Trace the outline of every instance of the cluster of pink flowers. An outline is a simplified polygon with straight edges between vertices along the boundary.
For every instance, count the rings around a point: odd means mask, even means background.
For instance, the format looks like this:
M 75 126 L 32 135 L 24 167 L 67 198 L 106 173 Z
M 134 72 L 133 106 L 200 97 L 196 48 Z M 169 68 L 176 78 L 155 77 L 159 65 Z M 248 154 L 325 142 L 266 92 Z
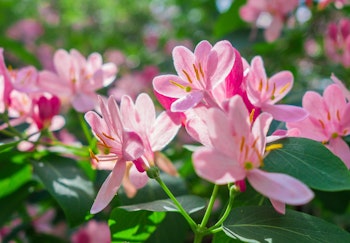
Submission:
M 4 59 L 2 48 L 0 51 L 0 100 L 0 113 L 6 113 L 8 118 L 0 125 L 0 129 L 4 129 L 26 123 L 30 125 L 26 132 L 29 137 L 29 141 L 35 141 L 38 137 L 40 131 L 44 129 L 55 130 L 62 128 L 64 124 L 63 116 L 59 116 L 63 106 L 65 109 L 72 107 L 79 112 L 85 112 L 95 107 L 94 101 L 97 97 L 96 91 L 104 87 L 109 84 L 114 80 L 117 70 L 115 65 L 110 63 L 102 64 L 102 59 L 100 55 L 96 53 L 90 55 L 87 61 L 77 50 L 71 50 L 70 54 L 63 50 L 58 50 L 54 55 L 55 71 L 39 71 L 31 66 L 24 67 L 17 70 L 11 68 L 7 68 Z M 23 148 L 27 149 L 31 148 L 25 145 Z
M 330 59 L 336 63 L 339 63 L 348 68 L 350 67 L 350 19 L 344 18 L 337 23 L 333 22 L 328 24 L 327 32 L 325 36 L 324 43 L 325 53 Z
M 299 4 L 299 0 L 292 0 L 288 1 L 280 0 L 248 0 L 246 4 L 240 9 L 240 15 L 243 20 L 247 22 L 251 23 L 255 26 L 264 28 L 265 30 L 264 35 L 265 39 L 269 42 L 275 41 L 279 36 L 282 30 L 285 23 L 286 23 L 290 13 L 291 13 L 297 8 Z

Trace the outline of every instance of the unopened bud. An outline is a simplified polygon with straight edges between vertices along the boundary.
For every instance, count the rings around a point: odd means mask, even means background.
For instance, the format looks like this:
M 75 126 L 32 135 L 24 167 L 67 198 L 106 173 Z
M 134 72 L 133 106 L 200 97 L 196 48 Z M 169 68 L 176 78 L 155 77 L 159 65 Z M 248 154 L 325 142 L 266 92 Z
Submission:
M 152 166 L 148 168 L 146 172 L 149 178 L 154 179 L 158 178 L 160 173 L 159 168 L 155 166 Z

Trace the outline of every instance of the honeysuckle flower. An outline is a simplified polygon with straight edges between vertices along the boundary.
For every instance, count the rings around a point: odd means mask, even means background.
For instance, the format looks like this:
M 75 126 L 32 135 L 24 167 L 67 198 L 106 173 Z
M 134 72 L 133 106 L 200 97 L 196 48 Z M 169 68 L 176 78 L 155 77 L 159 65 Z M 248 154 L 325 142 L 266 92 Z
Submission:
M 174 65 L 178 75 L 166 75 L 158 76 L 153 79 L 153 86 L 155 91 L 167 97 L 175 98 L 177 100 L 171 104 L 170 110 L 173 112 L 183 112 L 193 107 L 202 102 L 209 106 L 215 106 L 217 105 L 212 96 L 211 92 L 219 83 L 224 81 L 224 80 L 231 70 L 235 59 L 234 50 L 231 44 L 227 41 L 220 41 L 213 46 L 207 41 L 202 41 L 195 48 L 194 53 L 182 46 L 174 47 L 173 54 Z
M 101 96 L 99 100 L 102 118 L 96 112 L 90 111 L 85 114 L 85 118 L 92 129 L 99 142 L 99 148 L 105 153 L 101 155 L 92 155 L 98 161 L 113 162 L 114 166 L 111 172 L 102 185 L 91 208 L 90 212 L 94 214 L 97 213 L 106 207 L 113 198 L 121 185 L 124 175 L 125 175 L 128 161 L 135 161 L 143 155 L 144 149 L 141 138 L 135 132 L 126 130 L 121 118 L 120 111 L 112 95 L 107 102 L 103 101 Z
M 339 86 L 342 91 L 342 92 L 344 96 L 347 100 L 349 103 L 350 101 L 350 92 L 346 87 L 342 81 L 337 78 L 333 73 L 331 76 L 331 78 L 335 84 L 336 83 Z
M 313 91 L 306 92 L 302 101 L 303 107 L 309 112 L 309 116 L 304 120 L 296 122 L 290 122 L 286 124 L 288 129 L 297 129 L 301 132 L 299 136 L 322 142 L 327 148 L 340 158 L 341 158 L 347 167 L 350 168 L 350 149 L 346 142 L 341 138 L 350 134 L 350 103 L 347 102 L 341 88 L 336 84 L 331 84 L 323 91 L 323 96 Z
M 287 71 L 282 71 L 275 74 L 270 78 L 267 77 L 262 58 L 258 56 L 252 59 L 251 65 L 245 81 L 246 83 L 247 93 L 249 101 L 256 107 L 260 108 L 261 110 L 272 114 L 273 118 L 280 121 L 284 121 L 288 122 L 301 120 L 307 117 L 307 112 L 303 108 L 291 105 L 280 104 L 276 105 L 291 89 L 293 85 L 293 76 L 291 72 Z
M 240 8 L 239 12 L 242 19 L 258 27 L 261 27 L 265 29 L 264 34 L 265 39 L 269 42 L 275 41 L 279 36 L 285 22 L 288 16 L 291 12 L 297 8 L 299 1 L 297 0 L 283 1 L 285 0 L 248 0 L 246 4 Z
M 328 24 L 327 31 L 324 40 L 324 47 L 326 55 L 333 61 L 337 63 L 341 63 L 345 67 L 350 67 L 350 19 L 342 18 L 338 23 L 332 22 Z
M 334 4 L 336 7 L 336 8 L 340 9 L 344 7 L 345 5 L 349 5 L 350 3 L 350 1 L 348 0 L 319 0 L 318 2 L 318 6 L 317 6 L 319 10 L 322 10 L 326 8 L 329 4 L 334 3 Z
M 145 93 L 141 93 L 137 98 L 134 104 L 130 96 L 123 96 L 121 102 L 120 106 L 122 118 L 125 125 L 128 129 L 136 132 L 142 140 L 145 149 L 142 158 L 144 162 L 150 166 L 156 165 L 165 171 L 173 175 L 177 173 L 175 167 L 167 159 L 160 155 L 159 151 L 160 151 L 172 141 L 181 126 L 181 122 L 180 117 L 169 111 L 163 111 L 157 117 L 154 104 L 150 96 Z
M 237 95 L 230 99 L 228 106 L 228 114 L 217 108 L 209 109 L 206 119 L 206 123 L 208 127 L 209 137 L 211 141 L 211 146 L 203 146 L 196 150 L 193 155 L 193 162 L 196 173 L 201 177 L 216 184 L 239 183 L 246 178 L 255 189 L 263 195 L 269 198 L 276 210 L 281 213 L 285 212 L 285 204 L 298 205 L 304 204 L 310 201 L 313 197 L 313 193 L 305 184 L 290 176 L 285 174 L 265 172 L 259 168 L 263 165 L 263 161 L 266 145 L 266 135 L 273 116 L 263 111 L 253 122 L 252 115 L 248 111 L 241 97 Z
M 75 49 L 70 50 L 70 52 L 60 49 L 54 53 L 54 64 L 56 71 L 56 73 L 44 70 L 39 75 L 39 83 L 42 88 L 47 91 L 58 96 L 63 103 L 68 103 L 72 104 L 73 108 L 79 112 L 84 112 L 94 109 L 97 99 L 96 91 L 109 85 L 114 79 L 117 72 L 117 68 L 114 64 L 110 63 L 103 64 L 101 55 L 97 53 L 93 53 L 86 59 Z

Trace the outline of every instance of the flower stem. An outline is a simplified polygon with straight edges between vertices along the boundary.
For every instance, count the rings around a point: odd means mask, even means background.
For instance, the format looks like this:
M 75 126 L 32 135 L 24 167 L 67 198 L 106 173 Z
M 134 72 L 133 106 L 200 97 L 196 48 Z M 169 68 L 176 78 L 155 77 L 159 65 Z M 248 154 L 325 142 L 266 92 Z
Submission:
M 208 221 L 214 204 L 218 191 L 219 186 L 215 184 L 213 189 L 212 194 L 209 201 L 207 209 L 203 217 L 202 221 L 200 225 L 200 227 L 205 227 Z
M 186 211 L 178 201 L 169 189 L 161 179 L 160 177 L 156 177 L 155 179 L 159 184 L 165 192 L 177 207 L 179 210 L 179 211 L 183 216 L 189 224 L 194 233 L 195 231 L 196 233 L 197 226 L 196 222 L 192 219 Z

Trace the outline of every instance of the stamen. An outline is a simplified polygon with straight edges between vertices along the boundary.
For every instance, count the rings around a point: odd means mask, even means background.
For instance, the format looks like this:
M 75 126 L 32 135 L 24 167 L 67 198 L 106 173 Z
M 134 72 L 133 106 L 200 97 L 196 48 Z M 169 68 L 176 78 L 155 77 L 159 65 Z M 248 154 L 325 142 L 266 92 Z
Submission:
M 334 139 L 337 138 L 339 136 L 338 133 L 334 133 L 330 136 Z
M 266 85 L 266 92 L 268 92 L 269 88 L 269 80 L 267 80 Z
M 274 100 L 275 98 L 276 85 L 274 82 L 273 86 L 272 95 L 271 96 L 271 100 Z
M 95 155 L 91 149 L 89 149 L 89 153 L 91 158 L 96 160 L 98 163 L 100 161 L 96 155 Z
M 184 86 L 172 80 L 170 80 L 170 83 L 182 89 L 186 92 L 190 92 L 192 88 L 189 86 Z
M 252 111 L 251 111 L 249 116 L 250 122 L 251 124 L 253 122 L 255 111 L 255 110 L 253 107 Z
M 114 141 L 116 140 L 112 137 L 108 135 L 103 132 L 102 134 L 109 139 Z
M 323 129 L 325 129 L 325 125 L 323 121 L 319 119 L 320 120 L 318 120 L 321 125 Z
M 258 91 L 261 92 L 263 87 L 263 83 L 261 79 L 259 83 Z
M 265 151 L 270 151 L 283 148 L 283 144 L 277 143 L 275 144 L 267 145 L 265 149 Z
M 190 77 L 190 75 L 185 71 L 187 70 L 182 70 L 185 75 L 187 79 L 190 83 L 193 83 Z
M 290 83 L 285 84 L 279 91 L 279 94 L 281 94 L 285 92 L 290 85 Z
M 245 141 L 245 137 L 242 137 L 240 147 L 240 152 L 242 152 L 244 147 Z
M 196 64 L 193 64 L 194 72 L 195 70 L 196 77 L 199 82 L 200 79 L 199 72 L 196 66 L 194 65 Z
M 244 164 L 244 168 L 247 170 L 249 170 L 253 169 L 253 163 L 249 161 L 246 161 Z
M 199 70 L 202 77 L 204 80 L 204 73 L 200 62 L 199 65 Z
M 258 136 L 254 141 L 252 145 L 250 146 L 253 148 L 255 148 L 255 146 L 259 138 Z
M 340 115 L 340 113 L 338 109 L 336 113 L 336 115 L 339 122 L 341 120 Z
M 327 119 L 330 120 L 331 120 L 331 116 L 329 110 L 327 113 Z

